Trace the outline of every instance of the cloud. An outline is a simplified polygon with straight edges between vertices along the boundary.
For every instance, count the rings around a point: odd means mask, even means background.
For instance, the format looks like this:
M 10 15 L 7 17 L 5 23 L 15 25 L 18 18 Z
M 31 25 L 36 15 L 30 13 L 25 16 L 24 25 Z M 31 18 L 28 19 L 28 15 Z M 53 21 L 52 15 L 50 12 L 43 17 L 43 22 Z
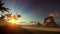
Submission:
M 60 13 L 56 12 L 53 12 L 49 14 L 49 16 L 53 16 L 54 18 L 58 18 L 59 17 L 60 19 Z

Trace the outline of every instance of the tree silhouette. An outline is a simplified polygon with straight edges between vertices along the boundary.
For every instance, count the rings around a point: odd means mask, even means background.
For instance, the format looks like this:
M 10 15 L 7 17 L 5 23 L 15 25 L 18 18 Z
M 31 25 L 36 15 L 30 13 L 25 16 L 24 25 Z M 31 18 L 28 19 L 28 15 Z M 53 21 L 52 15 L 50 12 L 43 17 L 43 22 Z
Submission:
M 5 4 L 0 1 L 0 10 L 2 13 L 6 12 L 10 12 L 7 10 L 11 10 L 8 8 L 2 6 Z

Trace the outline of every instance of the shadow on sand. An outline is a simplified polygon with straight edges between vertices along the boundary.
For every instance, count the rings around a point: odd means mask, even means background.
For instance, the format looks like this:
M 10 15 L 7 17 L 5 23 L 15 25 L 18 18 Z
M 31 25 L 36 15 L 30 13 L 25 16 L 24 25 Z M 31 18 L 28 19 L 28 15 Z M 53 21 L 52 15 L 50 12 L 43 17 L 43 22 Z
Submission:
M 22 27 L 15 29 L 11 29 L 6 26 L 0 26 L 0 34 L 60 34 L 60 32 L 56 32 L 46 31 L 35 30 L 31 30 L 20 28 Z

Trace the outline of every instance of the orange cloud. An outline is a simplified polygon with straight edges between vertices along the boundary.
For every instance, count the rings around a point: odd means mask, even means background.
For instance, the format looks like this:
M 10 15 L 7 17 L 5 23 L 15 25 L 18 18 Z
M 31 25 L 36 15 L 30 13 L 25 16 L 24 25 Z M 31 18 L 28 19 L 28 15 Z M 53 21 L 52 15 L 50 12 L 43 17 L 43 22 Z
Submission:
M 54 18 L 59 17 L 60 17 L 60 13 L 54 12 L 53 12 L 49 14 L 49 16 L 53 16 Z

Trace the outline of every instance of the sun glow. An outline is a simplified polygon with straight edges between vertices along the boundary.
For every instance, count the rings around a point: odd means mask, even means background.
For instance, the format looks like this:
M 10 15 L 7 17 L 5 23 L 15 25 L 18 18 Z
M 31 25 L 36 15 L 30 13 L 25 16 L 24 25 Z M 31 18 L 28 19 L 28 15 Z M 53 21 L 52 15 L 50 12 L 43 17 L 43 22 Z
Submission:
M 8 21 L 13 24 L 17 22 L 16 21 L 15 19 L 12 19 Z
M 16 22 L 17 22 L 15 17 L 10 17 L 8 22 L 11 24 L 16 24 Z

